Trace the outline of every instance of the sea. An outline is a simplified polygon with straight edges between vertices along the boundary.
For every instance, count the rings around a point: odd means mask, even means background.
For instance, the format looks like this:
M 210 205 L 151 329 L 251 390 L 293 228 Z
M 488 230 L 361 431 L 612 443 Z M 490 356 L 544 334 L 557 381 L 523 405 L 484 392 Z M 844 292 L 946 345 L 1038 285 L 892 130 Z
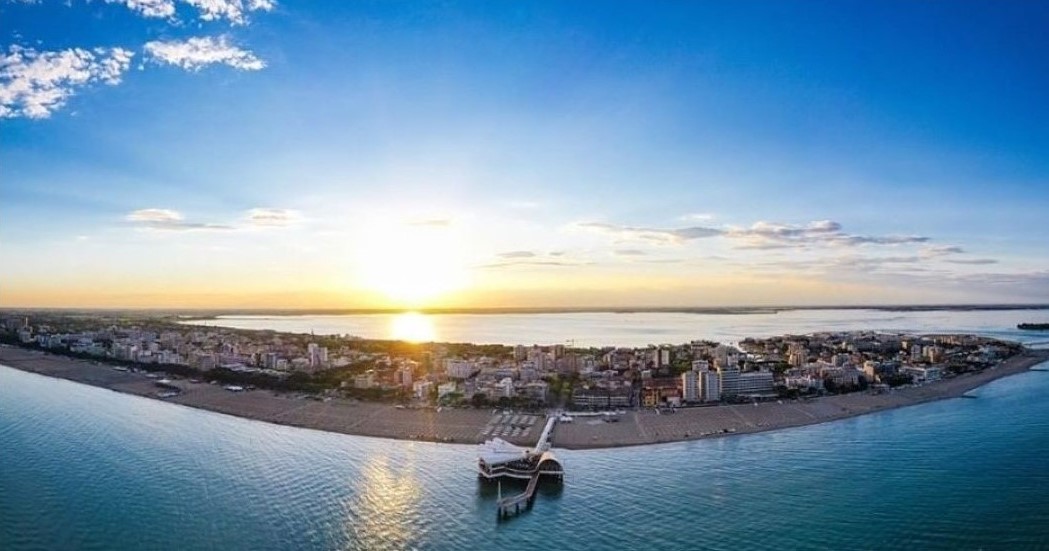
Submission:
M 328 335 L 350 335 L 364 338 L 516 345 L 547 345 L 564 344 L 582 347 L 625 346 L 635 347 L 653 344 L 680 344 L 699 339 L 730 343 L 749 337 L 760 337 L 828 331 L 876 330 L 892 331 L 977 333 L 995 337 L 1013 339 L 1030 337 L 1016 330 L 1016 324 L 1049 322 L 1049 309 L 1015 310 L 961 310 L 901 311 L 866 309 L 793 309 L 770 312 L 757 311 L 753 313 L 578 312 L 524 314 L 431 314 L 414 312 L 346 315 L 226 315 L 211 319 L 186 320 L 188 324 Z
M 510 520 L 497 521 L 495 499 L 520 489 L 481 484 L 474 473 L 475 451 L 471 446 L 383 440 L 266 424 L 0 367 L 0 549 L 476 549 L 634 550 L 639 549 L 1049 549 L 1049 372 L 1034 370 L 995 381 L 956 398 L 811 426 L 709 440 L 605 450 L 554 450 L 566 467 L 565 484 L 542 486 L 532 510 Z M 1043 337 L 1010 329 L 1019 321 L 1044 321 L 1046 312 L 881 313 L 909 318 L 879 329 L 971 330 L 1034 344 Z M 743 323 L 773 331 L 758 320 L 712 329 L 705 321 L 655 334 L 674 342 L 687 333 L 694 338 L 736 337 Z M 858 328 L 855 311 L 829 314 L 800 328 L 781 326 L 778 333 Z M 589 328 L 589 338 L 616 343 L 615 336 Z M 494 335 L 525 323 L 516 318 L 485 334 Z M 526 340 L 543 341 L 548 329 L 537 326 Z M 649 313 L 665 331 L 674 324 Z

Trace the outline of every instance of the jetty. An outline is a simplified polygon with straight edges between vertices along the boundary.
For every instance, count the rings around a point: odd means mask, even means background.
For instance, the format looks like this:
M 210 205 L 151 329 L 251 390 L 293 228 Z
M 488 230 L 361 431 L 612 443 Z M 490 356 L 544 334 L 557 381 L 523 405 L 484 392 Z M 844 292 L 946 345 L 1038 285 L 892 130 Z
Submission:
M 564 470 L 563 465 L 550 450 L 553 431 L 559 419 L 557 415 L 550 415 L 547 420 L 546 424 L 534 448 L 518 447 L 499 438 L 489 440 L 479 446 L 478 461 L 478 474 L 481 479 L 487 481 L 495 481 L 499 486 L 499 495 L 497 503 L 497 518 L 501 520 L 515 516 L 531 508 L 534 503 L 536 490 L 541 478 L 550 479 L 558 483 L 563 482 Z M 529 480 L 523 493 L 502 497 L 501 483 L 504 478 L 523 480 Z

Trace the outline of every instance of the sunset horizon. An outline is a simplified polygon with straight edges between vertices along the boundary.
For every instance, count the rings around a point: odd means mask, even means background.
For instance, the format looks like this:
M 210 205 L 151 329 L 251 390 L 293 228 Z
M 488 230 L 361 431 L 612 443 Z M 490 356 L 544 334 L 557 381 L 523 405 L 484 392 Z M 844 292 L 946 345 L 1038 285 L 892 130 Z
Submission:
M 1049 296 L 1048 228 L 1040 222 L 1049 202 L 1046 107 L 1033 90 L 1049 88 L 1044 71 L 1024 70 L 1029 45 L 973 21 L 1025 24 L 1045 15 L 1028 4 L 966 8 L 981 17 L 954 18 L 949 6 L 801 6 L 794 12 L 711 4 L 638 11 L 623 3 L 593 16 L 582 6 L 546 4 L 523 13 L 480 4 L 394 8 L 380 4 L 306 6 L 265 1 L 216 5 L 158 0 L 64 5 L 13 2 L 2 5 L 7 38 L 0 84 L 3 130 L 0 245 L 4 258 L 0 307 L 380 308 L 969 303 L 1029 303 Z M 863 25 L 862 36 L 843 30 L 842 23 Z M 966 56 L 938 48 L 938 43 L 955 44 Z

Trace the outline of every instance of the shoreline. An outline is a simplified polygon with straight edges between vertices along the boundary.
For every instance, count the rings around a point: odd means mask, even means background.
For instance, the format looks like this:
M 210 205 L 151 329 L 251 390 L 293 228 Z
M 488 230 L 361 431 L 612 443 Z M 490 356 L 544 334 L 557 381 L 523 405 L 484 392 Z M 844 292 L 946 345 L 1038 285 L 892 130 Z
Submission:
M 533 446 L 543 422 L 525 423 L 525 416 L 544 416 L 540 414 L 514 414 L 521 419 L 513 421 L 496 409 L 399 409 L 393 405 L 337 398 L 325 401 L 299 395 L 260 390 L 233 393 L 218 385 L 178 380 L 174 382 L 182 391 L 178 397 L 158 398 L 155 380 L 143 374 L 116 370 L 105 362 L 77 359 L 11 346 L 0 346 L 0 363 L 11 368 L 180 405 L 265 422 L 357 436 L 473 445 L 495 436 L 523 446 Z M 883 394 L 856 393 L 821 397 L 805 401 L 782 401 L 753 404 L 680 408 L 676 413 L 660 415 L 648 410 L 628 410 L 616 423 L 608 423 L 596 418 L 576 417 L 574 423 L 560 423 L 553 436 L 553 447 L 574 450 L 612 448 L 677 442 L 756 433 L 825 423 L 960 396 L 997 379 L 1028 371 L 1031 367 L 1049 360 L 1049 350 L 1027 349 L 1022 353 L 981 372 L 962 375 L 921 386 L 899 388 Z M 511 432 L 513 426 L 523 427 Z

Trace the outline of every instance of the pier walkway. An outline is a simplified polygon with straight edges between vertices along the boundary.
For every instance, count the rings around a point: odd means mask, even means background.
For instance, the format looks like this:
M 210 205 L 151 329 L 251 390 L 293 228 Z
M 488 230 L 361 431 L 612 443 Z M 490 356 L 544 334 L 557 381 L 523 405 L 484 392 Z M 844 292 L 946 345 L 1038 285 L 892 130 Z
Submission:
M 549 450 L 551 445 L 550 441 L 554 427 L 558 421 L 558 417 L 554 415 L 550 415 L 534 449 L 535 452 L 540 454 Z
M 523 511 L 531 508 L 534 502 L 535 493 L 541 473 L 537 471 L 532 475 L 524 492 L 513 496 L 498 499 L 498 508 L 497 513 L 499 519 L 505 519 L 518 514 Z

